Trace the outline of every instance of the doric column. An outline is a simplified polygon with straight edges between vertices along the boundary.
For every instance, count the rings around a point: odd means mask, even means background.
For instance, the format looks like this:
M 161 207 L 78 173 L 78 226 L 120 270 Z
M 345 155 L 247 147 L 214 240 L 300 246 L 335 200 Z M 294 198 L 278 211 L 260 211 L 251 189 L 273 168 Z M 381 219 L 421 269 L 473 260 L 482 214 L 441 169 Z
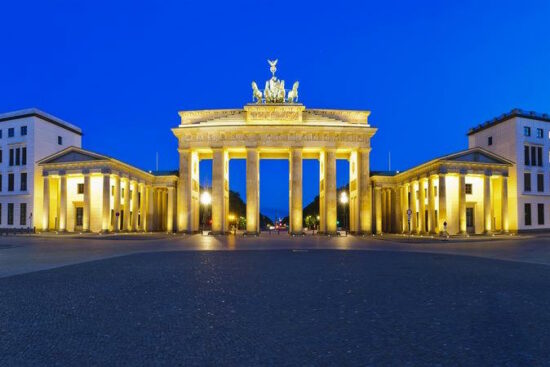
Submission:
M 465 180 L 465 172 L 460 171 L 459 176 L 459 188 L 458 186 L 459 194 L 459 206 L 459 234 L 467 234 L 466 219 L 466 203 Z
M 47 172 L 43 172 L 43 221 L 42 225 L 43 227 L 43 231 L 48 231 L 49 229 L 50 202 L 50 177 L 49 177 Z
M 130 182 L 128 178 L 123 178 L 122 181 L 124 184 L 124 195 L 123 199 L 124 201 L 123 206 L 124 214 L 122 220 L 123 218 L 123 227 L 122 225 L 123 230 L 128 231 L 130 230 Z
M 228 231 L 228 217 L 229 203 L 228 190 L 229 186 L 228 177 L 228 167 L 229 163 L 228 152 L 222 148 L 213 148 L 212 175 L 212 232 L 222 234 Z
M 246 173 L 246 232 L 255 234 L 260 232 L 259 201 L 259 153 L 257 148 L 247 148 Z
M 508 182 L 507 184 L 508 179 L 506 175 L 502 176 L 502 186 L 501 209 L 502 213 L 501 216 L 502 230 L 504 233 L 508 233 L 509 229 L 508 208 Z
M 438 232 L 436 225 L 437 221 L 435 213 L 435 180 L 437 176 L 430 175 L 428 179 L 428 227 L 429 233 L 434 234 Z
M 401 227 L 402 232 L 400 233 L 407 233 L 408 231 L 408 225 L 407 210 L 409 209 L 408 202 L 408 190 L 407 185 L 401 185 L 401 217 L 402 229 Z
M 374 186 L 374 190 L 375 212 L 375 228 L 376 234 L 381 234 L 382 232 L 382 191 L 380 187 L 378 186 Z
M 147 200 L 145 192 L 145 184 L 140 182 L 139 187 L 139 225 L 138 229 L 141 231 L 145 231 L 146 213 L 146 200 Z
M 492 201 L 491 178 L 491 172 L 485 172 L 484 179 L 484 195 L 483 199 L 484 215 L 484 233 L 489 235 L 492 231 Z
M 335 149 L 327 149 L 325 153 L 326 154 L 325 163 L 326 170 L 325 173 L 325 199 L 326 221 L 326 232 L 330 234 L 336 233 L 337 229 L 337 203 L 336 180 L 336 154 Z
M 147 211 L 146 230 L 151 233 L 154 229 L 154 208 L 155 204 L 154 197 L 154 191 L 153 187 L 154 186 L 148 185 L 146 189 L 147 193 Z
M 83 223 L 82 228 L 84 232 L 90 231 L 91 211 L 91 194 L 90 175 L 89 171 L 83 171 L 84 177 L 83 208 Z
M 440 234 L 444 234 L 445 229 L 443 224 L 447 221 L 446 202 L 446 174 L 441 173 L 439 174 L 438 193 L 439 206 L 438 209 L 438 220 L 439 230 Z
M 131 202 L 131 210 L 132 214 L 131 219 L 131 230 L 135 232 L 138 228 L 137 223 L 138 225 L 138 185 L 136 181 L 132 181 L 130 185 L 132 189 Z
M 173 212 L 174 200 L 174 187 L 168 187 L 167 198 L 167 211 L 166 209 L 167 224 L 166 228 L 169 233 L 173 232 L 173 228 L 174 216 Z
M 62 232 L 66 231 L 67 211 L 67 178 L 65 172 L 60 172 L 60 176 L 59 180 L 60 184 L 60 198 L 59 221 L 59 226 L 58 230 Z
M 177 188 L 177 228 L 179 232 L 192 232 L 198 230 L 199 222 L 199 158 L 197 152 L 189 149 L 179 149 L 180 158 L 179 177 Z
M 386 218 L 387 222 L 386 231 L 387 233 L 391 233 L 393 231 L 392 214 L 392 189 L 387 187 L 386 192 Z
M 411 232 L 413 233 L 417 233 L 418 235 L 418 220 L 417 220 L 420 215 L 419 214 L 417 215 L 418 210 L 417 207 L 417 187 L 419 187 L 418 181 L 413 181 L 410 183 L 411 203 Z
M 358 187 L 359 193 L 358 192 L 359 202 L 359 213 L 360 233 L 371 233 L 372 229 L 372 193 L 370 183 L 370 164 L 369 160 L 370 148 L 364 148 L 359 150 L 357 155 L 358 159 L 357 160 L 358 177 L 359 181 Z
M 397 186 L 394 190 L 395 195 L 394 193 L 395 198 L 394 203 L 395 209 L 393 212 L 393 216 L 395 224 L 395 228 L 393 228 L 393 232 L 398 233 L 402 233 L 402 200 L 402 196 L 401 187 Z
M 289 223 L 290 227 L 289 229 L 291 234 L 302 234 L 302 209 L 303 211 L 302 202 L 302 148 L 290 148 L 290 161 L 289 168 L 290 166 L 289 182 Z
M 110 227 L 110 190 L 110 172 L 102 172 L 103 177 L 102 200 L 102 232 L 108 232 Z
M 419 233 L 424 234 L 426 233 L 426 226 L 425 219 L 426 211 L 425 200 L 426 202 L 425 187 L 426 179 L 422 177 L 419 181 L 419 204 L 418 229 Z
M 114 221 L 113 228 L 116 233 L 120 230 L 120 205 L 121 191 L 120 178 L 118 175 L 114 175 L 114 194 L 113 201 Z

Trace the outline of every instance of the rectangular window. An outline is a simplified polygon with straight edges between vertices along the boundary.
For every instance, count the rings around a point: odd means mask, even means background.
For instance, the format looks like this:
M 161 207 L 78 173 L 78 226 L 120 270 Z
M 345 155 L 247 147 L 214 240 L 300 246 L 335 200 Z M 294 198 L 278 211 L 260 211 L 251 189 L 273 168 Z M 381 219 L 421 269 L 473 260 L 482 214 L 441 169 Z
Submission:
M 491 146 L 493 144 L 493 140 L 492 136 L 489 136 L 488 139 L 488 146 Z
M 537 128 L 537 138 L 543 138 L 543 129 L 539 128 Z
M 77 186 L 77 194 L 83 194 L 84 192 L 84 184 L 82 183 L 78 183 Z
M 63 143 L 63 141 L 62 136 L 58 136 L 58 140 L 57 138 L 58 142 L 58 145 L 62 145 Z
M 26 203 L 21 203 L 20 206 L 20 225 L 24 225 L 28 224 L 26 222 L 27 215 L 26 214 Z
M 531 176 L 530 172 L 526 172 L 525 174 L 524 172 L 524 191 L 526 192 L 530 192 L 531 190 Z
M 531 165 L 530 164 L 529 147 L 530 146 L 526 146 L 528 145 L 524 146 L 524 164 L 527 166 Z
M 20 176 L 20 190 L 23 191 L 27 191 L 27 174 L 26 172 L 22 172 Z
M 27 134 L 27 126 L 21 126 L 20 128 L 20 132 L 21 136 L 26 136 Z
M 9 225 L 13 225 L 14 217 L 14 204 L 12 203 L 8 203 L 7 223 Z
M 9 128 L 8 131 L 8 137 L 14 137 L 14 128 Z
M 20 148 L 16 148 L 15 151 L 15 165 L 18 166 L 20 165 L 20 157 L 21 153 Z
M 531 149 L 531 164 L 532 166 L 536 166 L 537 165 L 536 158 L 536 147 L 532 146 Z
M 0 173 L 0 193 L 2 190 L 2 176 Z
M 8 176 L 8 191 L 14 191 L 14 175 L 13 173 L 9 173 Z
M 2 130 L 0 130 L 0 138 L 2 138 Z M 550 139 L 550 134 L 549 136 Z M 548 132 L 550 133 L 550 131 Z
M 12 148 L 10 148 L 9 153 L 9 166 L 13 166 L 14 164 L 14 149 Z
M 2 205 L 0 202 L 0 224 L 2 224 Z
M 525 203 L 524 206 L 524 224 L 530 226 L 531 224 L 531 204 L 527 203 Z
M 544 225 L 544 205 L 543 203 L 539 203 L 537 206 L 538 216 L 538 224 L 540 225 Z
M 531 136 L 531 128 L 526 126 L 524 128 L 524 136 L 528 137 Z
M 538 166 L 543 166 L 543 148 L 541 147 L 537 147 L 537 158 Z
M 2 163 L 3 153 L 2 155 L 2 150 L 0 150 L 0 163 Z
M 22 165 L 26 165 L 27 163 L 27 148 L 25 147 L 23 147 L 21 152 L 22 156 L 21 161 L 22 161 Z
M 541 173 L 537 174 L 537 191 L 539 192 L 543 192 L 544 190 L 544 174 L 539 174 Z
M 468 183 L 466 184 L 465 185 L 465 194 L 472 194 L 472 184 Z

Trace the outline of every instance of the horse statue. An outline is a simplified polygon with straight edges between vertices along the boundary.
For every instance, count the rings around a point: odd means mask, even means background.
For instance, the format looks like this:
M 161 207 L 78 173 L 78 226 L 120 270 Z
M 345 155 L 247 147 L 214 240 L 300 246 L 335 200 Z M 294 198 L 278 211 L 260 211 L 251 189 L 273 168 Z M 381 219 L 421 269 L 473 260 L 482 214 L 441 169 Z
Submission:
M 298 92 L 299 82 L 297 81 L 293 84 L 293 88 L 288 93 L 287 102 L 290 103 L 295 103 L 298 99 Z
M 261 104 L 262 102 L 262 92 L 258 89 L 257 85 L 253 80 L 251 84 L 252 85 L 253 95 L 252 97 L 253 101 L 255 100 L 257 104 Z

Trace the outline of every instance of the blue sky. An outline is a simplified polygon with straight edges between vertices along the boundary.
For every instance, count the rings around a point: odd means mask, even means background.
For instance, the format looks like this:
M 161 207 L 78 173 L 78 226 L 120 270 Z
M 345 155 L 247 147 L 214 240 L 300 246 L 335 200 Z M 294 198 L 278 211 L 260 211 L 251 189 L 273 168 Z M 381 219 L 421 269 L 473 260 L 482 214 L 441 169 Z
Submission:
M 82 127 L 84 148 L 108 154 L 144 169 L 154 169 L 156 151 L 160 155 L 160 169 L 177 169 L 176 140 L 169 129 L 178 124 L 177 110 L 209 108 L 239 108 L 251 100 L 250 81 L 255 80 L 261 83 L 269 77 L 267 58 L 279 58 L 278 76 L 288 82 L 300 80 L 300 100 L 308 107 L 372 110 L 370 124 L 380 129 L 372 141 L 371 169 L 386 169 L 390 150 L 393 169 L 404 169 L 440 155 L 467 147 L 466 132 L 470 127 L 516 107 L 550 113 L 550 1 L 403 1 L 397 2 L 363 1 L 352 2 L 294 1 L 159 1 L 81 2 L 56 0 L 44 2 L 3 2 L 0 9 L 4 19 L 0 23 L 0 112 L 35 106 Z M 261 164 L 261 208 L 269 214 L 287 214 L 288 163 L 271 161 Z M 312 199 L 318 189 L 317 162 L 304 162 L 304 204 Z M 245 193 L 244 161 L 231 163 L 230 188 Z M 338 180 L 341 185 L 347 180 L 347 163 L 338 162 Z M 202 181 L 208 181 L 207 162 L 203 167 Z

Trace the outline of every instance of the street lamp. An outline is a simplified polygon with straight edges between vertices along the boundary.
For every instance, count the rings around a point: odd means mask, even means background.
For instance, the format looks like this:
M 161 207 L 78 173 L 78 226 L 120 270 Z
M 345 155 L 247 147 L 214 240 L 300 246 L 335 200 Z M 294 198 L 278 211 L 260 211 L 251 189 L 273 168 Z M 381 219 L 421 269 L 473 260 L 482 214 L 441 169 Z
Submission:
M 201 226 L 202 224 L 201 235 L 204 229 L 204 222 L 207 208 L 211 203 L 211 194 L 207 191 L 203 191 L 201 195 L 200 196 L 200 202 L 204 207 L 203 212 L 203 216 Z
M 345 233 L 347 237 L 347 215 L 348 215 L 346 206 L 349 201 L 349 199 L 346 191 L 342 191 L 340 195 L 340 201 L 344 207 L 344 223 Z
M 236 226 L 235 219 L 235 215 L 231 213 L 228 216 L 229 223 L 233 225 L 234 229 L 234 233 L 236 236 L 236 229 L 235 224 Z

